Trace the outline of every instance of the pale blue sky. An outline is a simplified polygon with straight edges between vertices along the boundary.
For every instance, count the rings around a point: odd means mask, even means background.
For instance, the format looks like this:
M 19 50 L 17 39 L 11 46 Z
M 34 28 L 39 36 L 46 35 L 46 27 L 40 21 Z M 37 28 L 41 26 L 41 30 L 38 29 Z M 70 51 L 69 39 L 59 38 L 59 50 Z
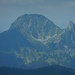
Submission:
M 8 29 L 9 29 L 10 26 L 12 22 L 14 22 L 16 19 L 18 17 L 25 14 L 41 14 L 43 15 L 52 21 L 57 25 L 62 28 L 66 28 L 70 20 L 73 20 L 71 21 L 75 22 L 75 0 L 0 0 L 0 32 L 4 31 Z

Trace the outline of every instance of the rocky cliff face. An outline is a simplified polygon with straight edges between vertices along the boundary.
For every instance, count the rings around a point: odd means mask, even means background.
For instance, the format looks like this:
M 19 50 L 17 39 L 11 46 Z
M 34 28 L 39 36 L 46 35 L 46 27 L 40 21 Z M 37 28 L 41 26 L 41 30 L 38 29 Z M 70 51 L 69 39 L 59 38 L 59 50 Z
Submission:
M 66 47 L 67 48 L 75 49 L 75 24 L 71 21 L 70 21 L 68 26 L 65 30 L 61 37 L 61 41 L 60 41 L 64 47 L 62 48 Z

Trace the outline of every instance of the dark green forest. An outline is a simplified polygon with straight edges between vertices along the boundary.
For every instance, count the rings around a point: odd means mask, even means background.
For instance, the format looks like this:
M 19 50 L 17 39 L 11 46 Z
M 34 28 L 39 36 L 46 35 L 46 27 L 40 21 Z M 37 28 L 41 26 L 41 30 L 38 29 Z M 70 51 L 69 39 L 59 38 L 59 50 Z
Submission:
M 19 69 L 6 67 L 0 67 L 0 75 L 75 75 L 75 70 L 73 69 L 71 69 L 59 66 L 47 66 L 49 67 L 45 67 L 37 69 L 30 69 L 26 70 L 24 69 Z

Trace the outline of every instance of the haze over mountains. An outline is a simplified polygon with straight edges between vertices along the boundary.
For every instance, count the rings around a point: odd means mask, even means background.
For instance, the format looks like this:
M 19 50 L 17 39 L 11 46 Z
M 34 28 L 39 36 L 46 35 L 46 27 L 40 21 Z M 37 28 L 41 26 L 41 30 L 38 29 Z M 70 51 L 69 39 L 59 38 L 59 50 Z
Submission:
M 30 69 L 37 68 L 38 68 L 51 65 L 60 65 L 71 68 L 75 68 L 74 61 L 75 63 L 75 25 L 71 20 L 67 28 L 66 29 L 62 29 L 57 26 L 51 21 L 42 15 L 38 14 L 26 14 L 24 15 L 23 15 L 17 18 L 15 22 L 11 24 L 11 25 L 10 29 L 0 34 L 0 66 L 14 67 L 21 68 L 27 68 L 25 69 L 30 68 Z

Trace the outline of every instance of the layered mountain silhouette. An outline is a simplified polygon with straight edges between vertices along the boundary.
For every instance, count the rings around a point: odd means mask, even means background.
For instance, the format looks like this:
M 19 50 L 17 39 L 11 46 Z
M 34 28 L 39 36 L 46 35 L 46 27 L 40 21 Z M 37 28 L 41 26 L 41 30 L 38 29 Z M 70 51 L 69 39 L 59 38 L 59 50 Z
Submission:
M 12 23 L 10 29 L 2 33 L 0 33 L 0 66 L 14 67 L 30 69 L 38 68 L 47 66 L 52 65 L 59 65 L 71 68 L 75 68 L 74 61 L 75 63 L 75 25 L 71 20 L 67 28 L 66 29 L 62 29 L 57 26 L 51 21 L 42 15 L 38 14 L 27 14 L 23 15 L 17 18 L 15 22 Z
M 59 66 L 55 65 L 56 66 L 50 66 L 36 69 L 32 69 L 31 71 L 31 69 L 27 70 L 23 69 L 19 69 L 7 67 L 0 67 L 0 74 L 3 75 L 75 75 L 75 70 L 73 69 L 71 69 Z

